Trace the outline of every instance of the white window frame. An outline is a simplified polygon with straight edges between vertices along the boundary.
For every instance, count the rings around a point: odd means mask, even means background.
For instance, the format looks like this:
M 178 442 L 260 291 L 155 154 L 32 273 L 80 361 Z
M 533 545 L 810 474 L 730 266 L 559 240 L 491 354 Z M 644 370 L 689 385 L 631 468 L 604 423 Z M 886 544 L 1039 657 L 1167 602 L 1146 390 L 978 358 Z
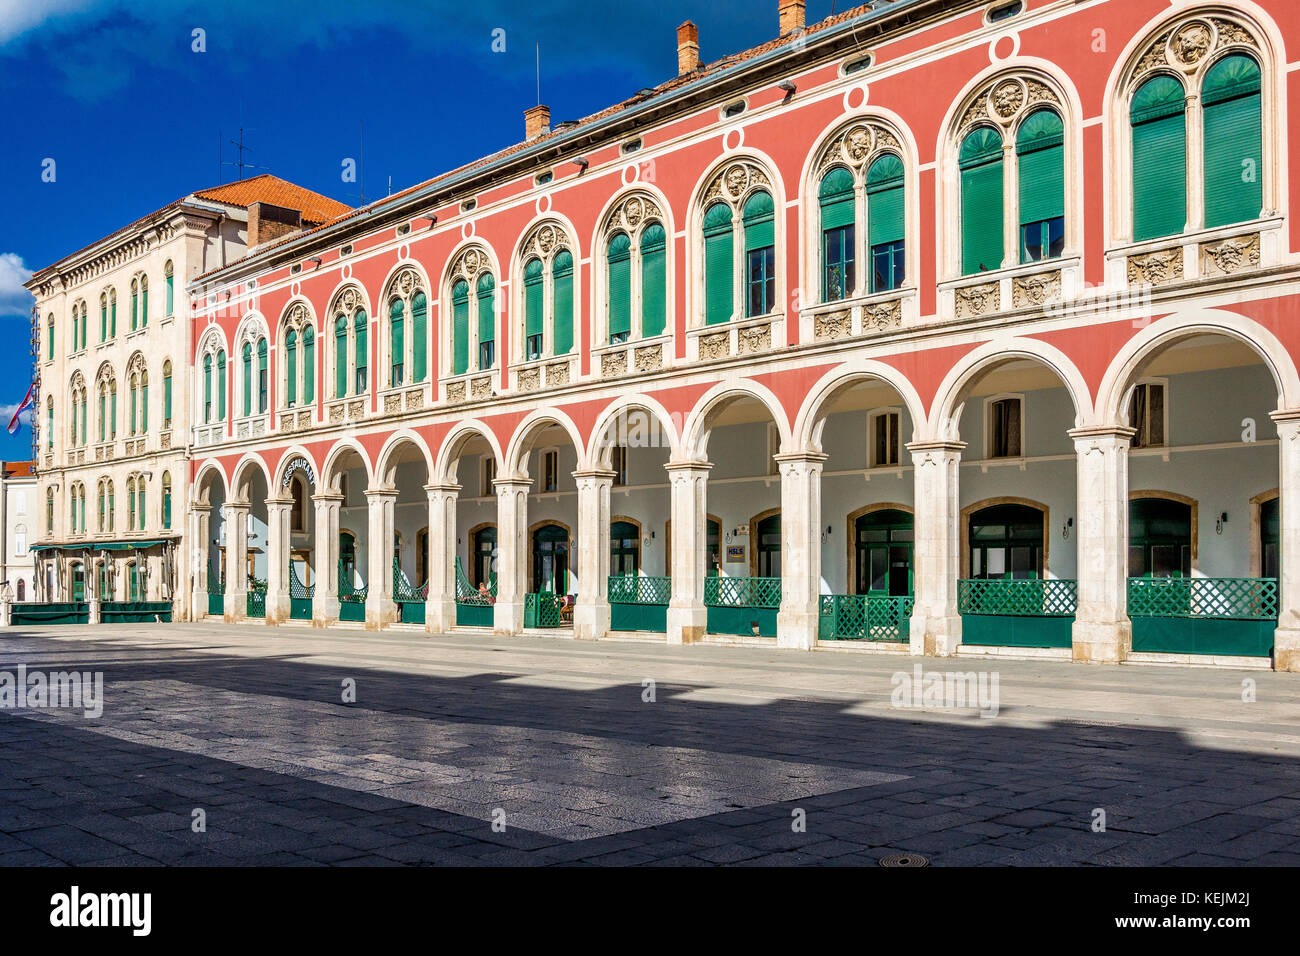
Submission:
M 984 459 L 989 460 L 1020 460 L 1027 457 L 1027 419 L 1025 398 L 1023 393 L 1001 393 L 986 397 L 984 404 L 983 420 L 984 442 Z M 1020 406 L 1020 455 L 993 456 L 993 432 L 992 413 L 995 403 L 1007 400 L 1017 400 Z
M 902 408 L 898 406 L 891 406 L 871 410 L 869 414 L 867 433 L 867 441 L 866 456 L 868 469 L 891 468 L 897 468 L 901 466 L 903 441 L 902 432 Z M 897 417 L 898 421 L 899 444 L 898 449 L 898 460 L 891 462 L 879 462 L 874 459 L 877 438 L 882 421 L 892 416 Z
M 1141 446 L 1133 445 L 1139 450 L 1149 448 L 1166 448 L 1170 447 L 1169 416 L 1169 404 L 1170 398 L 1169 379 L 1165 377 L 1147 377 L 1139 380 L 1135 383 L 1125 410 L 1131 423 L 1131 402 L 1136 395 L 1138 386 L 1159 386 L 1163 391 L 1162 414 L 1162 441 L 1159 445 L 1146 444 Z M 1149 388 L 1148 391 L 1148 430 L 1150 421 L 1149 410 Z

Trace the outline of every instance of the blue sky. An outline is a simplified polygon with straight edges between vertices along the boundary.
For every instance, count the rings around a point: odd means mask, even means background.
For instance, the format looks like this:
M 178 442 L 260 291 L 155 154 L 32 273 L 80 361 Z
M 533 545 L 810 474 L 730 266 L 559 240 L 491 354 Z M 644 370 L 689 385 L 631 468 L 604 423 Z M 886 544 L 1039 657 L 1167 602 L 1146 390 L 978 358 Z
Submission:
M 341 161 L 359 157 L 361 124 L 365 133 L 365 196 L 376 197 L 418 182 L 522 139 L 522 111 L 537 101 L 535 50 L 540 43 L 542 101 L 551 107 L 553 122 L 582 117 L 672 76 L 676 70 L 675 27 L 688 17 L 698 24 L 705 61 L 764 42 L 777 33 L 777 0 L 664 0 L 634 4 L 548 0 L 527 4 L 497 0 L 446 2 L 259 0 L 143 2 L 136 0 L 0 0 L 0 88 L 7 148 L 0 150 L 0 206 L 5 213 L 0 240 L 0 413 L 6 422 L 30 383 L 29 300 L 20 283 L 32 272 L 195 189 L 237 178 L 233 167 L 219 167 L 218 144 L 228 162 L 236 157 L 229 142 L 245 127 L 246 162 L 353 205 L 359 203 L 358 185 L 341 182 Z M 11 436 L 0 430 L 0 459 L 29 457 L 30 430 Z M 831 14 L 832 0 L 809 0 L 809 23 Z M 55 159 L 55 182 L 42 182 L 42 162 Z M 194 52 L 194 30 L 203 30 L 207 52 Z M 505 52 L 492 50 L 497 30 L 504 31 Z

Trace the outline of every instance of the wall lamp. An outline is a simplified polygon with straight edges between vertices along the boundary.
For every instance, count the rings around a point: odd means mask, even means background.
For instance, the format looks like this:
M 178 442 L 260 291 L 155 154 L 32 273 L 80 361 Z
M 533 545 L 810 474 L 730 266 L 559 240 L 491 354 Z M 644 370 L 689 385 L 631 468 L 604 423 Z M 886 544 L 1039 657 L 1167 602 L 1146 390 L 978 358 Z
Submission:
M 1067 519 L 1063 528 L 1063 538 L 1068 539 L 1070 535 L 1070 531 L 1073 525 L 1073 518 L 1071 517 Z
M 312 262 L 319 268 L 322 264 L 323 259 L 319 256 L 313 256 L 308 259 Z
M 782 81 L 778 84 L 778 88 L 782 90 L 787 96 L 792 96 L 795 92 L 797 88 L 793 82 L 787 79 Z
M 580 156 L 571 160 L 572 164 L 577 165 L 580 169 L 580 173 L 585 171 L 589 167 L 589 162 L 586 157 Z
M 1221 514 L 1216 521 L 1216 533 L 1221 535 L 1223 532 L 1223 526 L 1228 522 L 1228 514 L 1226 511 L 1221 513 Z
M 438 218 L 436 214 L 426 214 L 420 217 L 420 218 L 428 220 L 430 229 L 437 224 Z

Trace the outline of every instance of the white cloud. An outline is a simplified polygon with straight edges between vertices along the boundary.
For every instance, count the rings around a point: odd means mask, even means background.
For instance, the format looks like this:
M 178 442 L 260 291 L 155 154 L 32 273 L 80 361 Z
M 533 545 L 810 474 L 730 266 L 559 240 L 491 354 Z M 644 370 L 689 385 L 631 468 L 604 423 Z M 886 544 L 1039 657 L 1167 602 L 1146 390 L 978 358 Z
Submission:
M 92 0 L 43 0 L 39 3 L 34 3 L 29 0 L 0 0 L 0 44 L 4 44 L 49 20 L 69 13 L 83 10 L 92 5 Z
M 4 434 L 4 429 L 8 424 L 18 406 L 18 402 L 0 405 L 0 435 Z M 31 424 L 34 407 L 29 407 L 23 411 L 19 420 L 22 425 L 28 426 Z
M 29 316 L 34 300 L 32 296 L 22 284 L 32 275 L 32 271 L 26 268 L 21 257 L 14 253 L 0 253 L 0 316 Z

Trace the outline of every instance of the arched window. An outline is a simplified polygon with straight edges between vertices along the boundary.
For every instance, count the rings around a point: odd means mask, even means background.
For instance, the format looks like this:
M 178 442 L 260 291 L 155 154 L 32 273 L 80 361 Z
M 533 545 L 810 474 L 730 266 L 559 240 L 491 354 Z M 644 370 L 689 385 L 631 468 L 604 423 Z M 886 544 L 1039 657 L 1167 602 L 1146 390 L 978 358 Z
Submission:
M 974 579 L 1039 579 L 1043 574 L 1044 512 L 1040 509 L 1020 504 L 1011 503 L 987 507 L 970 515 L 969 522 L 968 543 L 970 558 L 970 577 Z
M 411 298 L 411 316 L 412 382 L 421 383 L 425 381 L 428 373 L 428 350 L 427 299 L 424 291 L 417 291 Z
M 116 334 L 116 309 L 117 301 L 115 288 L 110 288 L 109 293 L 109 338 L 115 338 Z
M 640 249 L 641 257 L 641 338 L 657 337 L 665 332 L 667 305 L 666 230 L 660 222 L 651 221 L 645 227 L 641 235 Z
M 963 276 L 1001 268 L 1004 259 L 1003 242 L 1004 200 L 1003 177 L 1003 140 L 1001 134 L 991 127 L 981 126 L 970 132 L 962 141 L 958 159 L 961 195 L 961 267 Z
M 165 316 L 169 317 L 174 314 L 174 270 L 172 261 L 168 260 L 165 264 L 164 270 L 165 284 Z
M 743 219 L 746 265 L 746 317 L 766 315 L 776 310 L 775 293 L 775 243 L 774 207 L 771 195 L 764 191 L 757 191 L 745 202 Z
M 47 321 L 47 333 L 46 337 L 47 351 L 47 360 L 52 361 L 54 357 L 54 347 L 55 321 L 53 313 L 49 313 Z
M 129 413 L 127 435 L 132 436 L 136 433 L 139 404 L 139 372 L 133 372 L 128 379 Z
M 242 363 L 243 400 L 242 405 L 242 416 L 248 416 L 252 414 L 253 347 L 251 342 L 244 342 L 241 353 Z
M 131 331 L 135 331 L 139 327 L 140 307 L 140 284 L 138 279 L 133 279 L 131 283 Z
M 164 472 L 162 478 L 162 526 L 164 530 L 170 530 L 172 526 L 172 480 L 169 472 Z
M 637 194 L 624 200 L 610 213 L 605 257 L 607 334 L 609 344 L 618 344 L 629 340 L 655 337 L 664 334 L 667 317 L 667 293 L 666 234 L 659 207 L 651 197 Z
M 148 427 L 148 416 L 149 402 L 148 398 L 149 386 L 149 378 L 147 369 L 142 369 L 140 375 L 140 433 L 147 433 Z
M 840 300 L 853 294 L 856 288 L 855 271 L 855 186 L 852 173 L 844 167 L 835 167 L 823 176 L 819 189 L 819 203 L 821 219 L 822 283 L 822 300 L 827 302 Z
M 106 487 L 107 503 L 107 531 L 110 533 L 114 531 L 115 525 L 115 492 L 113 480 L 109 480 Z
M 136 481 L 135 477 L 128 477 L 126 485 L 126 489 L 128 512 L 128 521 L 127 530 L 131 531 L 135 530 L 136 524 L 136 497 L 135 493 Z
M 547 224 L 535 229 L 524 242 L 522 307 L 523 317 L 521 360 L 528 361 L 571 353 L 573 346 L 574 311 L 574 262 L 567 236 L 554 225 Z
M 293 407 L 297 400 L 298 360 L 298 336 L 295 330 L 291 329 L 286 333 L 285 342 L 286 392 L 286 407 Z
M 140 328 L 146 327 L 148 319 L 148 281 L 147 276 L 140 276 L 140 297 L 141 301 L 140 312 Z
M 366 393 L 368 380 L 368 317 L 358 290 L 348 287 L 338 296 L 332 308 L 334 319 L 334 333 L 333 354 L 335 378 L 335 399 L 353 396 Z
M 1203 171 L 1205 195 L 1205 227 L 1210 228 L 1258 219 L 1263 207 L 1261 75 L 1260 67 L 1254 59 L 1240 53 L 1219 59 L 1207 72 L 1202 86 L 1203 128 Z
M 553 286 L 553 325 L 554 333 L 552 355 L 568 355 L 573 349 L 574 315 L 574 298 L 573 294 L 574 268 L 573 256 L 566 248 L 555 254 L 552 266 Z
M 607 250 L 607 309 L 609 340 L 612 345 L 627 341 L 631 333 L 632 299 L 632 287 L 631 240 L 626 233 L 618 232 L 610 239 Z M 526 269 L 525 276 L 526 287 L 530 279 Z
M 227 360 L 226 353 L 224 349 L 217 351 L 216 367 L 218 400 L 217 405 L 217 415 L 219 421 L 225 421 L 227 414 Z
M 389 387 L 423 383 L 428 373 L 428 345 L 427 302 L 422 279 L 414 270 L 404 269 L 394 278 L 389 287 L 388 311 Z
M 1016 143 L 1018 174 L 1020 230 L 1020 259 L 1021 263 L 1060 257 L 1064 249 L 1065 198 L 1064 181 L 1064 127 L 1060 116 L 1052 109 L 1038 109 L 1029 114 L 1019 127 Z
M 165 360 L 163 367 L 163 429 L 169 429 L 172 424 L 172 365 L 170 360 Z
M 731 209 L 725 202 L 716 202 L 707 209 L 704 216 L 703 227 L 705 266 L 705 324 L 727 323 L 735 313 L 734 244 Z
M 898 289 L 905 280 L 905 205 L 904 168 L 902 159 L 894 153 L 885 153 L 871 163 L 867 170 L 865 182 L 869 249 L 871 264 L 871 281 L 870 292 L 874 293 Z
M 102 342 L 107 340 L 109 336 L 108 331 L 108 296 L 107 292 L 102 292 L 100 298 L 100 341 Z
M 464 280 L 458 280 L 452 287 L 452 351 L 451 371 L 454 376 L 468 371 L 469 339 L 469 317 L 470 307 L 469 284 Z
M 203 391 L 204 397 L 203 420 L 205 424 L 212 422 L 213 405 L 213 357 L 210 353 L 204 355 L 203 364 Z
M 46 516 L 46 535 L 52 535 L 54 531 L 55 499 L 55 493 L 53 488 L 48 488 L 47 493 Z
M 266 337 L 262 337 L 258 340 L 257 347 L 258 373 L 257 383 L 258 387 L 258 413 L 263 414 L 268 410 L 269 393 L 268 356 L 268 343 Z
M 1128 572 L 1130 577 L 1163 578 L 1189 577 L 1191 573 L 1192 539 L 1192 507 L 1189 503 L 1161 498 L 1136 498 L 1129 502 L 1129 545 Z
M 336 398 L 344 398 L 348 393 L 348 323 L 345 316 L 339 314 L 335 321 L 335 346 Z
M 97 485 L 97 533 L 104 533 L 106 529 L 106 480 L 101 478 Z
M 1130 113 L 1132 132 L 1132 176 L 1133 240 L 1139 241 L 1183 233 L 1187 223 L 1187 204 L 1185 90 L 1179 81 L 1167 75 L 1159 75 L 1145 82 L 1133 96 Z
M 304 328 L 302 337 L 303 345 L 303 382 L 302 399 L 305 404 L 311 404 L 314 400 L 315 364 L 315 337 L 314 328 L 309 325 Z
M 640 529 L 636 524 L 626 521 L 613 521 L 610 528 L 610 567 L 609 572 L 611 576 L 637 576 L 640 568 Z
M 146 527 L 146 479 L 142 476 L 137 478 L 137 521 L 136 530 L 144 531 Z
M 364 310 L 358 310 L 353 320 L 355 352 L 355 394 L 364 394 L 368 386 L 368 347 L 367 342 L 368 320 Z
M 487 273 L 480 277 L 477 284 L 476 306 L 478 315 L 478 368 L 481 370 L 495 367 L 495 280 L 493 274 Z

